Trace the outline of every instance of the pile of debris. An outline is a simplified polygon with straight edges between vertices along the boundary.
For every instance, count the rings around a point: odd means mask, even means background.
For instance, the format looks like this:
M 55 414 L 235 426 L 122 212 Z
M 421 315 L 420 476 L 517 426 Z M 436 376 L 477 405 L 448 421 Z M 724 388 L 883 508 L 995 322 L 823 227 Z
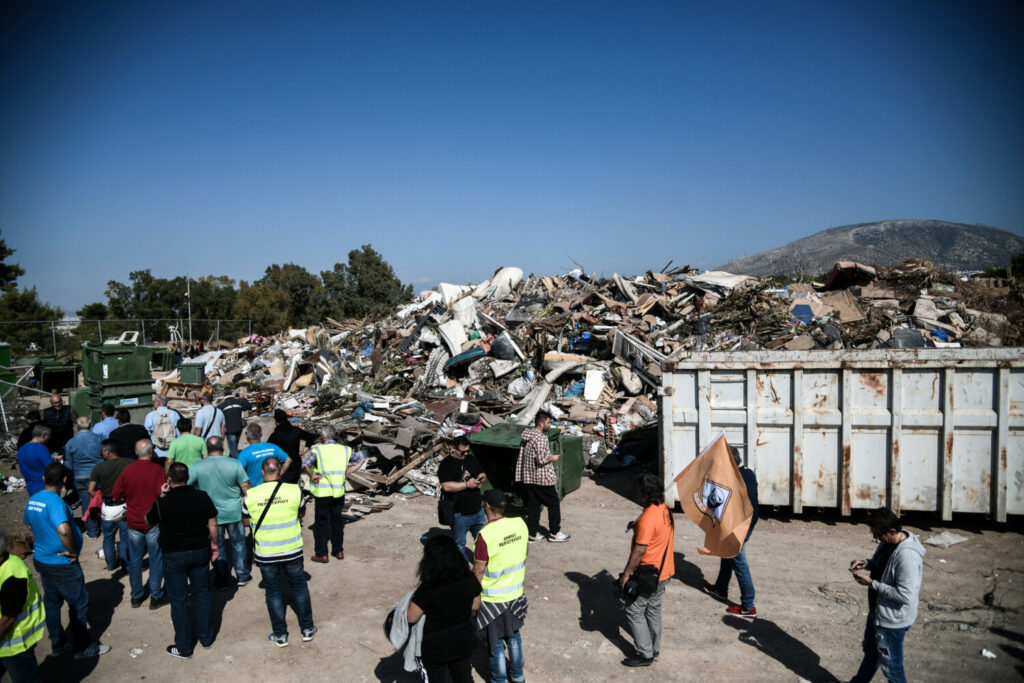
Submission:
M 824 283 L 788 283 L 721 272 L 698 272 L 687 267 L 649 271 L 642 276 L 599 278 L 577 269 L 560 276 L 528 276 L 515 267 L 500 268 L 491 279 L 476 285 L 441 284 L 383 319 L 367 321 L 325 321 L 323 325 L 241 340 L 235 349 L 211 352 L 202 357 L 209 381 L 221 394 L 239 387 L 263 398 L 264 409 L 281 408 L 308 428 L 327 421 L 367 454 L 367 465 L 350 479 L 369 494 L 399 492 L 433 494 L 437 487 L 436 464 L 446 437 L 477 432 L 500 422 L 530 423 L 540 409 L 550 411 L 561 430 L 583 438 L 584 459 L 595 469 L 612 452 L 641 455 L 657 416 L 656 394 L 662 362 L 681 359 L 693 351 L 856 349 L 1020 345 L 1022 310 L 1019 289 L 992 287 L 938 270 L 926 262 L 912 261 L 881 271 L 855 263 L 838 263 Z M 367 497 L 358 503 L 370 512 L 388 505 Z M 634 449 L 623 448 L 623 440 L 634 442 Z

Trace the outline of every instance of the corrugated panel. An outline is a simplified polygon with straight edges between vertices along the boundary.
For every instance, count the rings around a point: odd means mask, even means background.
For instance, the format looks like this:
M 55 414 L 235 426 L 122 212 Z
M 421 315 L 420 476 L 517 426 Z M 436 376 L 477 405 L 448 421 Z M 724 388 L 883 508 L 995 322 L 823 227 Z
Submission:
M 663 469 L 670 482 L 719 431 L 725 431 L 730 444 L 738 446 L 757 475 L 763 504 L 791 506 L 798 513 L 805 506 L 838 508 L 846 515 L 853 509 L 890 505 L 897 509 L 936 511 L 948 519 L 953 512 L 986 513 L 1003 522 L 1008 514 L 1024 514 L 1024 352 L 1019 349 L 924 350 L 849 352 L 773 352 L 700 354 L 679 363 L 664 363 L 662 370 Z

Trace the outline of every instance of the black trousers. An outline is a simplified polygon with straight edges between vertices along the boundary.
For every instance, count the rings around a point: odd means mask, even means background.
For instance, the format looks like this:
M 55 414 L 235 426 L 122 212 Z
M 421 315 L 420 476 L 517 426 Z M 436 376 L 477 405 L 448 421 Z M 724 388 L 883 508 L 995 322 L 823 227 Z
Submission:
M 431 662 L 424 660 L 422 664 L 427 674 L 428 683 L 446 683 L 450 680 L 454 683 L 473 683 L 473 678 L 471 672 L 471 656 L 466 656 L 460 659 L 442 663 Z
M 548 529 L 550 534 L 557 534 L 560 530 L 560 503 L 555 486 L 545 486 L 530 484 L 526 484 L 527 525 L 530 536 L 537 535 L 542 505 L 548 508 Z
M 328 540 L 330 540 L 332 548 L 332 555 L 343 551 L 343 541 L 345 520 L 342 516 L 345 500 L 344 496 L 338 497 L 314 497 L 314 522 L 313 526 L 314 544 L 314 554 L 318 556 L 326 556 L 328 552 Z

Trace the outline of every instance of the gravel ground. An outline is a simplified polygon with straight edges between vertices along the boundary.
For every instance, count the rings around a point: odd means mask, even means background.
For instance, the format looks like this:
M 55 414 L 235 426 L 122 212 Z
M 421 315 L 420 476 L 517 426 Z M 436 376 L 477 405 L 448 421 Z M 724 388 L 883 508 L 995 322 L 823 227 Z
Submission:
M 723 605 L 700 591 L 701 582 L 715 577 L 719 560 L 698 555 L 699 530 L 678 513 L 675 547 L 676 575 L 667 589 L 664 605 L 664 638 L 659 661 L 649 669 L 627 670 L 619 663 L 632 644 L 611 583 L 625 563 L 630 538 L 622 530 L 640 509 L 625 493 L 632 488 L 633 473 L 616 473 L 589 479 L 563 502 L 563 526 L 572 536 L 570 543 L 531 545 L 526 578 L 530 610 L 523 633 L 528 681 L 823 681 L 849 678 L 858 667 L 867 590 L 854 584 L 847 570 L 850 559 L 869 556 L 874 547 L 866 526 L 840 517 L 810 514 L 798 517 L 767 508 L 747 548 L 761 617 L 753 621 L 726 616 Z M 261 680 L 415 681 L 383 635 L 381 624 L 389 609 L 413 586 L 422 535 L 436 529 L 434 499 L 395 500 L 395 507 L 347 526 L 345 560 L 323 565 L 307 562 L 315 618 L 320 630 L 314 642 L 301 643 L 293 612 L 288 615 L 293 642 L 281 650 L 268 642 L 269 620 L 258 584 L 216 593 L 217 640 L 210 650 L 198 649 L 190 661 L 171 660 L 163 650 L 173 640 L 169 609 L 130 609 L 127 576 L 106 571 L 95 553 L 100 541 L 87 539 L 82 561 L 90 595 L 91 620 L 113 651 L 93 662 L 77 663 L 67 657 L 43 662 L 45 680 L 180 681 L 186 677 L 224 681 L 244 675 Z M 968 680 L 1017 681 L 1024 675 L 1024 545 L 1018 519 L 999 527 L 970 516 L 945 525 L 927 515 L 908 518 L 908 528 L 926 537 L 948 527 L 970 539 L 945 550 L 928 547 L 919 619 L 906 638 L 906 663 L 910 680 L 939 681 Z M 0 520 L 10 532 L 20 529 L 25 492 L 0 495 Z M 483 681 L 487 671 L 485 652 L 477 648 L 474 674 Z M 36 649 L 41 662 L 50 649 L 47 638 Z M 312 547 L 311 531 L 304 531 L 307 551 Z M 982 657 L 982 647 L 996 654 L 995 660 Z

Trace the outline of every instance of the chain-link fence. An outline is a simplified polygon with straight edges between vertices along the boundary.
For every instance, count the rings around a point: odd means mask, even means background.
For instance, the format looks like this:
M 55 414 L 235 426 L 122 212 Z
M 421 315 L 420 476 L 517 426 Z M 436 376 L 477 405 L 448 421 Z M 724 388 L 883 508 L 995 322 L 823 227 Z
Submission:
M 117 338 L 125 331 L 139 331 L 141 343 L 164 343 L 174 341 L 179 334 L 185 343 L 202 341 L 207 346 L 225 340 L 233 344 L 236 340 L 253 334 L 252 320 L 226 319 L 185 319 L 127 319 L 35 321 L 0 321 L 0 341 L 9 343 L 14 356 L 37 355 L 52 355 L 65 356 L 77 354 L 84 342 L 96 343 Z

